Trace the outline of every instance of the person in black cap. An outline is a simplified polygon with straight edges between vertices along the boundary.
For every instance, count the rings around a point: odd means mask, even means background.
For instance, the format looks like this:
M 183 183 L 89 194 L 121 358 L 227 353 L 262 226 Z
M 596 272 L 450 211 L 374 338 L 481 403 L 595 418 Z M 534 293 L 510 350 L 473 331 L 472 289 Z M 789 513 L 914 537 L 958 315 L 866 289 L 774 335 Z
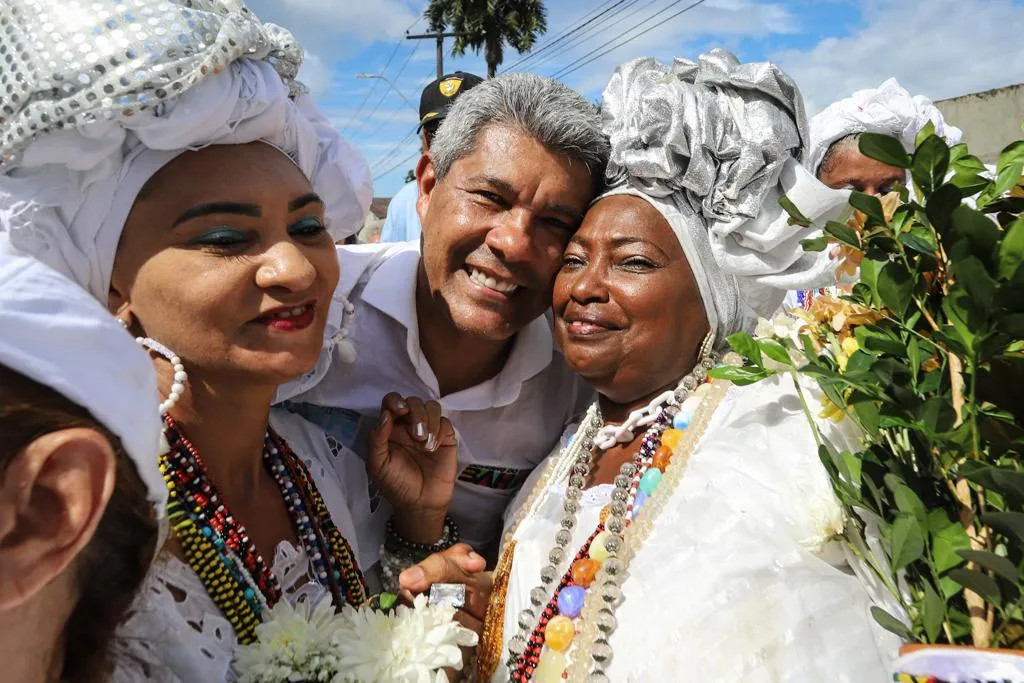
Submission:
M 417 131 L 420 135 L 424 152 L 429 150 L 434 135 L 452 103 L 463 93 L 482 82 L 482 78 L 470 73 L 458 71 L 430 82 L 424 89 L 421 95 L 419 112 L 420 120 Z M 418 196 L 417 182 L 413 181 L 402 187 L 389 204 L 386 220 L 381 231 L 380 242 L 401 242 L 419 239 L 421 228 L 420 220 L 416 211 L 416 204 Z

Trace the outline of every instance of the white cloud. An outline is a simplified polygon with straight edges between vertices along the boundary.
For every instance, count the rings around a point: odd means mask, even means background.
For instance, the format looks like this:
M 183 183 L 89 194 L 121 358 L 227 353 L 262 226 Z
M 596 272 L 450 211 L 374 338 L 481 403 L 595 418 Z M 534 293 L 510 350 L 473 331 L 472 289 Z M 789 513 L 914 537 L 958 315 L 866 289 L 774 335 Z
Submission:
M 781 50 L 770 56 L 798 82 L 811 114 L 858 89 L 876 87 L 887 78 L 894 77 L 910 92 L 940 99 L 1019 82 L 1024 72 L 1024 43 L 1021 39 L 1021 29 L 1024 25 L 1024 6 L 1009 0 L 930 0 L 926 2 L 908 2 L 904 0 L 884 0 L 862 4 L 863 24 L 854 34 L 840 38 L 825 38 L 809 50 Z
M 390 41 L 398 38 L 423 14 L 420 0 L 249 0 L 248 5 L 263 20 L 279 24 L 286 27 L 299 38 L 302 45 L 329 59 L 350 55 L 362 47 L 381 40 Z
M 331 70 L 320 57 L 306 50 L 297 78 L 307 87 L 314 98 L 329 91 L 333 79 L 333 75 Z

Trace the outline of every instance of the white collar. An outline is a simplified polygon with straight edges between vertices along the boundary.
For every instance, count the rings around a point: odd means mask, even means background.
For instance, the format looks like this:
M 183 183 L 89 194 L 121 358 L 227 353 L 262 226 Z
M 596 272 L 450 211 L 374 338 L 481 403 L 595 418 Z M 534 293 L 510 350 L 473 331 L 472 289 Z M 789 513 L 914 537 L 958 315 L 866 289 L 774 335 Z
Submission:
M 518 398 L 523 383 L 541 372 L 551 364 L 554 355 L 552 330 L 549 315 L 542 315 L 527 325 L 516 335 L 510 355 L 501 371 L 493 378 L 478 385 L 443 397 L 442 406 L 452 410 L 478 410 L 484 407 L 501 407 L 512 403 Z M 383 262 L 371 275 L 362 293 L 362 300 L 402 325 L 407 331 L 407 350 L 410 360 L 424 382 L 439 394 L 439 384 L 420 348 L 416 304 L 416 284 L 420 255 L 417 249 L 402 250 Z

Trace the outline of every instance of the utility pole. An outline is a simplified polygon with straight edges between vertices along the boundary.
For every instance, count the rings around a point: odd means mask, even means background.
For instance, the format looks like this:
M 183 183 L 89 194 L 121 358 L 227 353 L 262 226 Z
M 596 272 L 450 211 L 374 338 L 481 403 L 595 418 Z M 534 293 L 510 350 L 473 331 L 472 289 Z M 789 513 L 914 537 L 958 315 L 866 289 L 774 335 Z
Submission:
M 426 39 L 436 39 L 436 51 L 437 79 L 441 79 L 444 75 L 443 60 L 443 46 L 444 38 L 449 37 L 457 37 L 464 34 L 453 32 L 446 32 L 438 31 L 436 32 L 423 34 L 407 35 L 407 39 L 413 40 Z

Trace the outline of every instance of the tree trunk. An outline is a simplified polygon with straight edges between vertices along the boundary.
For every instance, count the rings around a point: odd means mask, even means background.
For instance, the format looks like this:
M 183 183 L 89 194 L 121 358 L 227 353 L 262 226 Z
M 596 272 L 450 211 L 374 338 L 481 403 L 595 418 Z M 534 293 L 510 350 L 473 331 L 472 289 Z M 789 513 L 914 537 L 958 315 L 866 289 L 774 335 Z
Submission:
M 497 69 L 503 61 L 503 55 L 502 44 L 500 38 L 496 40 L 492 37 L 488 36 L 485 46 L 485 52 L 484 56 L 487 64 L 488 74 L 488 78 L 494 78 L 497 74 Z

